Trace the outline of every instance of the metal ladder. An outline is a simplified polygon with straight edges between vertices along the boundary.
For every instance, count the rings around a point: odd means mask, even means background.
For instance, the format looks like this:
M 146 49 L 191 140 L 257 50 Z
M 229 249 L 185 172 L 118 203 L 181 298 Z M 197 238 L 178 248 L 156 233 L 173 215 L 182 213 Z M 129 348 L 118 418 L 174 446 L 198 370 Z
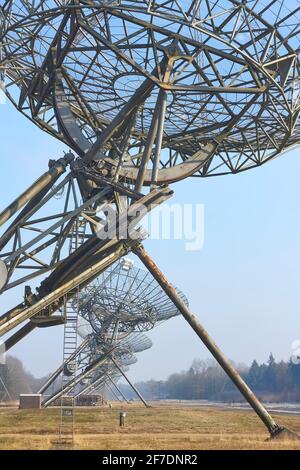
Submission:
M 65 389 L 69 382 L 75 380 L 77 373 L 77 363 L 76 356 L 70 360 L 70 358 L 77 348 L 78 318 L 78 311 L 76 307 L 74 309 L 74 301 L 79 293 L 79 288 L 65 296 L 63 308 L 64 324 L 63 357 L 62 386 L 62 391 Z M 76 407 L 75 391 L 72 391 L 62 395 L 60 401 L 60 417 L 59 444 L 72 446 L 74 444 L 75 424 L 75 405 Z M 86 219 L 81 216 L 76 218 L 71 235 L 69 252 L 72 253 L 84 243 L 86 231 Z

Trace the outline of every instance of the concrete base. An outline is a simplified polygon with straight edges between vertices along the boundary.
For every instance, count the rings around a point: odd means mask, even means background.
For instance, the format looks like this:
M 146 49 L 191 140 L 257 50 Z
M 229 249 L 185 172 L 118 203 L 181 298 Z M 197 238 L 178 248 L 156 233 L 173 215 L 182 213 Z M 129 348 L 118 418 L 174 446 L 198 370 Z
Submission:
M 270 436 L 271 437 L 267 439 L 268 441 L 273 440 L 288 441 L 292 441 L 290 440 L 296 441 L 300 440 L 300 436 L 294 432 L 286 428 L 280 428 L 276 433 Z

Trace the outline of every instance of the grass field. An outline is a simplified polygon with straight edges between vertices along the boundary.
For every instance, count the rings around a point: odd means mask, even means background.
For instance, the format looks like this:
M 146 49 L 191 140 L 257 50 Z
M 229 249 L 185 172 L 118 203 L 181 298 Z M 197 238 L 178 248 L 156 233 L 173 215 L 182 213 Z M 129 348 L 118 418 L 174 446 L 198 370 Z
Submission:
M 106 450 L 129 449 L 163 450 L 168 449 L 182 450 L 203 449 L 300 449 L 300 442 L 294 441 L 266 441 L 268 434 L 254 413 L 246 411 L 230 411 L 219 409 L 177 406 L 173 405 L 156 405 L 149 409 L 134 404 L 125 406 L 127 414 L 125 428 L 119 428 L 119 418 L 120 406 L 115 404 L 112 409 L 106 408 L 92 408 L 76 409 L 76 433 L 74 449 L 102 449 Z M 34 410 L 0 409 L 0 450 L 17 449 L 55 449 L 54 442 L 58 438 L 59 417 L 59 409 Z M 292 429 L 300 434 L 300 418 L 295 416 L 283 415 L 277 417 L 278 422 Z

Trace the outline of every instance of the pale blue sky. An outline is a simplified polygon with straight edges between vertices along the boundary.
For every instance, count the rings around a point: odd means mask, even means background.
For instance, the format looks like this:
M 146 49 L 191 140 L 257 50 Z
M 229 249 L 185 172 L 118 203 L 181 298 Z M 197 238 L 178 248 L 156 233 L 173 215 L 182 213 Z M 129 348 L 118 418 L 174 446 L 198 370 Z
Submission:
M 189 299 L 191 307 L 227 355 L 236 361 L 250 363 L 254 357 L 260 361 L 266 361 L 271 350 L 276 359 L 288 359 L 291 353 L 291 343 L 300 337 L 300 241 L 299 237 L 300 225 L 300 165 L 299 150 L 295 150 L 262 167 L 240 175 L 203 179 L 190 179 L 174 185 L 175 194 L 173 201 L 177 203 L 203 203 L 205 207 L 205 245 L 201 252 L 185 252 L 183 241 L 147 241 L 146 247 L 154 259 L 165 272 L 173 284 L 183 290 Z M 59 158 L 63 149 L 63 145 L 41 131 L 19 114 L 9 103 L 0 106 L 1 138 L 0 180 L 1 196 L 0 203 L 1 209 L 44 171 L 50 158 Z M 139 355 L 139 362 L 131 368 L 129 375 L 135 380 L 155 378 L 163 379 L 173 372 L 189 367 L 194 357 L 207 358 L 209 354 L 182 318 L 176 318 L 158 328 L 149 335 L 154 343 L 153 348 Z M 36 331 L 11 351 L 13 355 L 21 358 L 27 369 L 38 376 L 46 374 L 57 366 L 61 360 L 62 328 Z M 1 314 L 13 304 L 21 300 L 21 292 L 7 294 L 1 298 Z

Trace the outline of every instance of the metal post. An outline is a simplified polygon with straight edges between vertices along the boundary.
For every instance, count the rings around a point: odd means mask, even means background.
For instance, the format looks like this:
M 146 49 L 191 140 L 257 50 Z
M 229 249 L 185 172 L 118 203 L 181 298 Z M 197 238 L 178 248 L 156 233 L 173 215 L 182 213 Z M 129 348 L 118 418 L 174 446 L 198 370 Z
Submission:
M 144 150 L 140 164 L 137 178 L 135 186 L 135 192 L 141 192 L 144 182 L 146 169 L 152 153 L 154 143 L 156 138 L 158 127 L 158 123 L 160 112 L 161 103 L 162 95 L 159 93 L 153 115 Z
M 165 121 L 165 117 L 167 105 L 167 92 L 163 90 L 160 91 L 161 99 L 159 113 L 158 126 L 156 142 L 154 154 L 154 157 L 152 173 L 152 184 L 155 184 L 157 182 L 158 174 L 158 168 L 163 139 L 164 125 Z
M 133 248 L 134 252 L 139 258 L 151 273 L 182 314 L 185 319 L 190 325 L 215 358 L 243 395 L 253 409 L 268 429 L 272 437 L 279 434 L 284 429 L 277 424 L 241 377 L 237 371 L 219 348 L 199 321 L 192 313 L 187 306 L 181 299 L 174 288 L 148 255 L 142 245 L 139 245 Z
M 149 408 L 151 407 L 146 401 L 141 394 L 134 385 L 129 379 L 122 369 L 115 360 L 114 360 L 112 356 L 111 359 L 113 363 L 123 376 L 130 386 L 135 392 L 146 407 Z
M 165 90 L 161 89 L 158 96 L 146 142 L 144 151 L 140 165 L 135 186 L 135 190 L 139 192 L 142 190 L 144 184 L 146 169 L 151 156 L 155 139 L 157 140 L 155 151 L 155 158 L 152 173 L 152 180 L 158 176 L 158 165 L 163 136 L 165 114 L 167 101 L 167 94 Z M 169 57 L 163 80 L 166 84 L 169 81 L 172 69 L 172 65 L 176 59 L 176 57 Z
M 120 413 L 120 427 L 125 427 L 125 424 L 126 412 L 122 411 Z

